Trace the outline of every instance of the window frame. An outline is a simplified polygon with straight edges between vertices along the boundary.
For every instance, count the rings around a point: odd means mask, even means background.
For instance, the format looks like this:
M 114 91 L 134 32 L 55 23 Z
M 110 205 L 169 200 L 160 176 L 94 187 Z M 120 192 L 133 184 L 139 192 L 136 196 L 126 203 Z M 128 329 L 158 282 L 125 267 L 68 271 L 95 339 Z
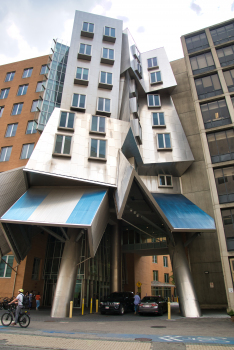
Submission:
M 89 146 L 89 155 L 88 159 L 91 160 L 96 160 L 106 162 L 107 160 L 107 139 L 101 139 L 97 137 L 90 137 Z M 98 141 L 97 146 L 97 152 L 98 156 L 97 157 L 91 156 L 91 146 L 92 140 L 96 140 Z M 103 158 L 99 157 L 100 143 L 100 141 L 104 141 L 105 143 L 105 158 Z
M 3 162 L 9 161 L 10 159 L 11 154 L 13 146 L 4 146 L 6 147 L 1 147 L 0 152 L 0 163 Z M 1 160 L 2 153 L 3 149 L 6 149 L 7 150 L 4 157 L 4 160 Z M 9 157 L 6 161 L 6 156 L 8 153 L 8 149 L 10 149 L 10 152 Z
M 35 92 L 44 92 L 45 90 L 45 88 L 44 83 L 47 81 L 38 81 L 37 84 Z M 38 84 L 41 84 L 41 88 L 44 88 L 42 90 L 38 90 Z
M 22 79 L 30 78 L 32 74 L 33 68 L 34 67 L 32 67 L 24 69 L 22 77 Z M 27 70 L 27 73 L 28 71 L 27 76 L 24 77 L 24 75 Z M 31 75 L 28 74 L 29 72 L 30 74 Z
M 157 255 L 153 255 L 152 258 L 152 263 L 153 263 L 157 264 L 158 262 L 158 256 Z
M 9 82 L 13 80 L 15 75 L 15 71 L 11 71 L 13 72 L 7 72 L 4 82 Z M 10 75 L 10 79 L 7 80 L 7 77 L 9 73 Z M 13 78 L 12 76 L 13 74 Z
M 83 67 L 78 67 L 77 66 L 74 80 L 74 84 L 84 85 L 88 86 L 89 82 L 89 68 Z M 88 70 L 88 78 L 87 80 L 83 78 L 83 71 L 84 69 Z M 82 76 L 81 78 L 77 78 L 77 72 L 78 68 L 81 69 L 82 69 L 82 73 L 81 76 Z
M 49 69 L 47 64 L 41 66 L 40 75 L 46 75 L 47 74 Z M 45 71 L 43 74 L 42 70 L 45 66 L 46 67 Z
M 163 82 L 162 75 L 162 73 L 159 69 L 158 71 L 152 72 L 149 73 L 150 79 L 150 84 L 153 85 L 159 84 Z M 155 76 L 156 80 L 155 82 L 152 82 L 152 74 L 156 75 Z M 160 73 L 160 76 L 161 80 L 157 80 L 157 73 Z
M 34 113 L 40 111 L 41 101 L 40 99 L 36 99 L 38 100 L 33 100 L 30 112 Z M 35 102 L 37 102 L 37 105 L 35 110 L 32 110 L 34 103 Z
M 112 103 L 110 98 L 98 97 L 97 99 L 97 103 L 96 114 L 99 115 L 109 116 L 111 115 Z M 104 101 L 104 109 L 103 111 L 98 109 L 99 101 L 99 99 L 103 99 Z M 109 100 L 110 102 L 110 110 L 109 112 L 105 110 L 106 100 Z
M 9 94 L 10 88 L 3 88 L 2 90 L 1 88 L 0 96 L 0 100 L 5 99 L 7 98 Z M 2 93 L 3 92 L 4 92 L 3 95 L 3 97 L 1 97 Z
M 80 43 L 79 48 L 79 49 L 78 53 L 77 58 L 80 59 L 91 61 L 92 53 L 92 45 L 84 43 Z M 85 52 L 86 52 L 86 47 L 89 46 L 90 46 L 91 50 L 90 48 L 90 55 L 89 55 L 85 53 L 81 53 L 80 51 L 81 47 L 81 45 L 85 45 Z
M 171 133 L 167 132 L 165 133 L 157 133 L 157 150 L 160 151 L 172 151 Z M 159 145 L 159 135 L 163 135 L 163 143 L 165 147 L 166 144 L 165 139 L 165 135 L 169 135 L 170 137 L 170 147 L 166 147 L 160 148 Z
M 26 143 L 28 144 L 23 144 L 22 147 L 20 157 L 21 160 L 29 159 L 31 156 L 33 152 L 35 145 L 35 143 Z M 22 154 L 23 152 L 24 146 L 28 146 L 26 153 L 26 158 L 22 158 Z M 30 156 L 28 156 L 30 148 L 30 145 L 33 145 L 33 148 L 31 153 Z
M 5 106 L 0 106 L 0 119 L 2 117 L 4 110 Z
M 116 28 L 107 26 L 104 26 L 103 31 L 103 41 L 111 42 L 115 43 L 116 39 Z M 109 28 L 109 34 L 111 34 L 111 29 L 114 29 L 115 31 L 115 36 L 109 35 L 106 34 L 105 29 L 108 28 Z
M 6 129 L 5 136 L 3 137 L 7 138 L 14 137 L 16 133 L 18 125 L 18 123 L 10 123 L 12 124 L 8 124 Z M 11 127 L 10 134 L 11 135 L 7 136 L 7 132 L 9 128 L 10 127 Z M 14 131 L 14 127 L 16 124 L 16 127 L 14 135 L 12 135 L 13 131 Z
M 12 274 L 12 270 L 7 264 L 11 265 L 9 263 L 9 257 L 13 257 L 12 265 L 11 268 L 13 265 L 14 259 L 14 255 L 4 255 L 4 257 L 3 255 L 1 260 L 0 258 L 0 263 L 2 263 L 5 265 L 3 276 L 0 276 L 0 278 L 11 278 L 11 273 L 9 277 L 6 276 L 7 270 L 7 268 L 9 268 Z M 4 261 L 5 262 L 2 262 L 2 258 Z
M 102 47 L 101 56 L 101 63 L 110 64 L 108 65 L 113 65 L 115 61 L 115 50 L 112 48 Z M 105 57 L 104 56 L 104 49 L 107 49 L 108 51 L 108 56 L 107 58 Z M 110 54 L 110 50 L 114 51 L 113 52 L 113 60 L 112 58 L 108 58 L 110 57 L 109 52 Z
M 147 61 L 147 69 L 150 70 L 159 68 L 158 62 L 158 58 L 156 57 L 151 57 L 153 58 L 148 58 Z M 156 59 L 156 63 L 158 64 L 154 65 L 153 64 L 153 59 Z M 149 65 L 149 60 L 151 60 L 152 65 L 150 68 Z
M 170 279 L 169 273 L 164 273 L 164 283 L 169 283 L 169 279 Z
M 159 270 L 153 270 L 153 281 L 158 281 L 159 277 L 158 274 L 159 276 L 158 271 Z
M 164 112 L 153 112 L 151 113 L 152 119 L 152 128 L 166 128 L 165 120 L 165 116 Z M 160 119 L 159 114 L 161 113 L 163 114 L 164 124 L 158 124 L 154 124 L 154 114 L 158 115 L 157 116 L 157 118 L 159 122 L 160 123 Z
M 93 38 L 94 36 L 95 28 L 95 24 L 91 22 L 83 21 L 82 23 L 81 32 L 81 36 L 86 37 Z M 87 23 L 88 24 L 88 28 L 89 30 L 89 25 L 92 24 L 93 26 L 93 32 L 92 32 L 88 30 L 86 30 L 88 31 L 84 30 L 84 23 Z
M 13 106 L 11 114 L 13 116 L 20 115 L 22 111 L 23 107 L 23 104 L 25 103 L 17 103 L 13 104 Z M 13 113 L 15 106 L 17 106 L 16 112 L 14 115 Z M 20 113 L 18 113 L 19 109 L 20 109 Z M 22 106 L 21 109 L 20 108 L 20 106 Z
M 29 84 L 22 84 L 24 85 L 19 85 L 17 93 L 17 96 L 22 96 L 26 95 L 28 87 Z M 21 94 L 19 94 L 20 89 L 22 89 Z M 26 93 L 25 91 L 26 88 Z
M 62 111 L 61 109 L 60 115 L 58 129 L 62 130 L 73 131 L 74 131 L 75 115 L 76 114 L 72 112 L 72 113 L 69 111 Z M 74 118 L 73 116 L 73 125 L 74 126 L 70 127 L 67 126 L 69 118 L 69 114 L 73 114 Z M 66 113 L 66 121 L 65 126 L 62 126 L 60 125 L 61 121 L 62 113 Z
M 90 125 L 90 129 L 89 133 L 92 134 L 96 134 L 105 136 L 106 134 L 106 117 L 104 116 L 97 115 L 93 115 L 91 116 Z M 105 122 L 105 131 L 103 132 L 98 130 L 96 131 L 97 130 L 92 130 L 92 125 L 93 117 L 97 117 L 98 119 L 97 125 L 97 129 L 99 129 L 100 123 L 100 118 L 104 118 Z
M 172 175 L 164 174 L 158 174 L 158 187 L 161 188 L 173 188 L 173 177 Z M 165 185 L 160 184 L 160 177 L 164 177 L 164 179 Z M 168 185 L 167 182 L 167 177 L 170 177 L 171 179 L 171 185 Z
M 80 94 L 74 93 L 73 92 L 72 98 L 70 110 L 85 112 L 86 109 L 87 95 Z M 84 107 L 81 107 L 79 106 L 80 102 L 80 96 L 85 96 L 85 102 Z M 79 96 L 78 99 L 78 105 L 76 106 L 71 105 L 73 104 L 74 95 L 78 95 Z
M 158 94 L 147 94 L 147 104 L 148 108 L 161 108 L 161 102 L 160 95 Z M 159 105 L 154 105 L 156 104 L 152 105 L 149 105 L 149 96 L 158 96 L 159 100 Z
M 35 123 L 35 124 L 37 123 L 33 120 L 29 121 L 28 121 L 26 130 L 25 134 L 28 135 L 35 134 L 37 131 L 37 129 L 34 129 L 32 126 L 32 131 L 35 130 L 35 132 L 33 132 L 27 133 L 29 123 Z
M 213 56 L 211 51 L 210 51 L 203 53 L 194 55 L 190 57 L 189 58 L 191 68 L 193 75 L 201 74 L 215 69 L 216 67 Z M 206 67 L 200 68 L 199 67 L 200 62 L 199 61 L 199 57 L 200 57 L 202 56 L 206 63 Z M 210 54 L 213 61 L 213 65 L 208 65 L 208 60 L 207 55 Z M 192 60 L 196 60 L 196 63 L 198 67 L 197 69 L 193 69 L 192 64 Z
M 167 256 L 163 256 L 163 267 L 168 267 L 168 257 Z
M 57 133 L 55 135 L 54 146 L 53 150 L 54 150 L 52 155 L 58 157 L 71 158 L 72 151 L 73 137 L 73 136 L 69 134 L 65 134 Z M 62 142 L 62 144 L 61 149 L 62 153 L 59 153 L 55 152 L 57 140 L 58 135 L 63 137 Z M 70 142 L 70 153 L 68 154 L 63 153 L 64 151 L 65 137 L 69 137 L 71 141 Z
M 98 88 L 103 88 L 105 89 L 112 90 L 113 86 L 113 74 L 112 72 L 108 72 L 101 70 L 99 74 L 99 83 Z M 107 83 L 107 75 L 110 74 L 111 74 L 111 79 L 112 83 L 111 84 Z M 102 73 L 105 73 L 105 82 L 101 82 L 101 77 Z
M 218 73 L 216 71 L 216 73 L 208 75 L 207 75 L 194 79 L 198 100 L 201 100 L 209 98 L 216 96 L 222 95 L 223 94 L 223 90 L 219 77 Z M 215 89 L 214 86 L 215 86 L 214 79 L 212 78 L 217 77 L 220 87 L 219 89 Z M 205 78 L 210 78 L 211 82 L 211 85 L 207 86 L 204 86 L 204 79 L 207 79 Z M 200 85 L 202 88 L 203 92 L 201 93 L 200 94 L 198 90 Z M 207 90 L 210 86 L 212 87 L 212 91 L 205 91 L 206 88 Z M 196 84 L 198 83 L 195 83 L 199 81 L 202 83 L 199 85 Z

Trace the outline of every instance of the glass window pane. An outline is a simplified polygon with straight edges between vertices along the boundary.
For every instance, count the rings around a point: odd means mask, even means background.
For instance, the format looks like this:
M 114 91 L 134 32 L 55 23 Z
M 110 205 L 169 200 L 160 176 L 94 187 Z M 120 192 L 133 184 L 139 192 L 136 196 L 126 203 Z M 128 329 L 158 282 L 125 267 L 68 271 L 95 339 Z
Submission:
M 149 106 L 153 106 L 154 104 L 154 102 L 153 95 L 148 95 L 148 102 Z
M 63 154 L 70 154 L 71 141 L 71 137 L 69 136 L 65 136 L 65 140 L 64 145 Z
M 162 80 L 161 77 L 161 72 L 159 71 L 160 72 L 156 72 L 157 77 L 157 81 L 161 81 Z
M 62 127 L 66 127 L 67 112 L 66 114 L 66 112 L 62 112 L 61 115 L 60 122 L 59 126 Z
M 105 27 L 105 35 L 108 36 L 109 36 L 109 30 L 110 28 L 109 27 Z
M 93 33 L 94 31 L 94 24 L 90 23 L 89 24 L 89 32 Z
M 91 45 L 86 45 L 86 53 L 87 55 L 91 55 Z
M 155 106 L 159 106 L 160 105 L 159 100 L 159 95 L 154 95 L 154 104 Z
M 74 126 L 74 118 L 75 114 L 73 113 L 69 113 L 67 127 L 69 128 L 73 128 Z
M 91 139 L 91 147 L 90 156 L 93 157 L 97 157 L 97 148 L 98 140 L 94 139 Z
M 160 184 L 161 186 L 165 186 L 165 177 L 164 176 L 160 176 L 159 178 L 160 180 Z
M 79 95 L 78 94 L 74 94 L 73 97 L 72 106 L 77 107 L 78 107 L 78 101 Z
M 156 82 L 156 78 L 155 73 L 151 73 L 150 75 L 151 79 L 151 83 L 155 83 Z
M 89 69 L 84 68 L 83 71 L 83 78 L 84 80 L 88 80 L 88 75 Z
M 105 117 L 99 117 L 99 131 L 101 132 L 105 132 Z
M 103 58 L 108 58 L 108 49 L 104 48 L 103 49 Z
M 158 134 L 158 147 L 160 148 L 164 148 L 164 145 L 163 134 Z
M 104 140 L 99 140 L 99 157 L 101 158 L 105 158 L 106 150 L 106 141 Z
M 110 99 L 105 99 L 105 110 L 106 112 L 110 112 Z
M 83 95 L 80 95 L 79 107 L 81 108 L 85 108 L 85 97 L 87 96 Z
M 166 176 L 166 180 L 167 186 L 172 186 L 172 180 L 171 176 Z
M 106 83 L 106 73 L 102 71 L 101 74 L 101 83 Z
M 112 73 L 107 73 L 107 84 L 112 84 Z
M 197 55 L 197 60 L 199 69 L 201 69 L 207 67 L 207 64 L 206 60 L 205 55 L 199 55 L 198 57 Z
M 151 68 L 152 66 L 152 60 L 151 59 L 147 59 L 148 64 L 148 68 Z
M 82 54 L 86 53 L 85 52 L 85 44 L 80 44 L 80 51 L 78 51 Z
M 113 37 L 115 37 L 115 28 L 111 28 L 111 34 L 109 34 Z
M 13 124 L 12 136 L 15 136 L 18 124 L 16 123 L 17 124 Z
M 171 148 L 170 135 L 171 134 L 165 134 L 165 147 L 167 148 Z
M 83 29 L 84 31 L 88 31 L 88 24 L 89 23 L 85 22 L 83 24 Z
M 57 135 L 56 139 L 55 152 L 56 153 L 57 153 L 61 154 L 62 152 L 62 146 L 63 136 L 61 135 Z
M 109 50 L 109 59 L 114 59 L 114 50 L 110 49 Z
M 160 125 L 165 125 L 164 117 L 164 113 L 160 112 L 159 115 Z
M 98 117 L 96 116 L 92 116 L 92 120 L 91 129 L 93 131 L 99 131 L 97 130 L 98 124 Z
M 29 144 L 28 147 L 28 151 L 27 158 L 31 158 L 30 157 L 32 153 L 34 148 L 34 144 Z
M 154 67 L 157 66 L 157 58 L 155 57 L 151 60 L 153 61 L 153 65 Z
M 76 78 L 78 79 L 82 79 L 82 68 L 78 67 L 77 68 Z
M 153 113 L 153 125 L 159 125 L 158 118 L 158 113 Z
M 98 109 L 99 111 L 103 111 L 104 109 L 104 99 L 103 98 L 99 98 L 98 103 Z

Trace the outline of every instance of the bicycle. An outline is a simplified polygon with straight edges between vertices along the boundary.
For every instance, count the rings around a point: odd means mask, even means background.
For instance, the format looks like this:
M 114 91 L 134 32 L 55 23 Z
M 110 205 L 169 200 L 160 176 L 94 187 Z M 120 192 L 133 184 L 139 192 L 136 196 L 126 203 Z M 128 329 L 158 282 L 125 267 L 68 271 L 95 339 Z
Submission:
M 1 318 L 1 322 L 3 326 L 10 326 L 13 320 L 14 318 L 15 320 L 15 313 L 16 309 L 14 305 L 13 307 L 12 305 L 8 307 L 8 312 L 4 313 Z M 23 328 L 27 328 L 29 326 L 30 322 L 30 315 L 25 309 L 22 313 L 22 309 L 21 308 L 18 320 L 19 325 Z

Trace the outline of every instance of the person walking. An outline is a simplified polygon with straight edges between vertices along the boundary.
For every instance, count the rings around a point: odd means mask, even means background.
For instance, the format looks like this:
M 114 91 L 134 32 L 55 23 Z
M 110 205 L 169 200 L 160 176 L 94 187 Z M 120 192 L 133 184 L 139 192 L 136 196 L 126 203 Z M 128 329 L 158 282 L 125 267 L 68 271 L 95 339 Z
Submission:
M 41 298 L 40 292 L 37 292 L 39 293 L 35 296 L 36 304 L 36 310 L 38 310 L 40 306 L 40 302 Z
M 139 304 L 141 300 L 138 291 L 134 297 L 135 312 L 135 314 L 137 314 L 138 308 L 138 304 Z
M 19 293 L 16 298 L 9 303 L 9 305 L 13 304 L 13 303 L 17 304 L 15 315 L 15 321 L 10 324 L 15 325 L 17 324 L 20 312 L 23 307 L 23 299 L 24 293 L 23 295 L 24 290 L 23 289 L 19 289 L 18 292 Z
M 32 290 L 29 294 L 29 310 L 33 309 L 32 308 L 33 292 Z

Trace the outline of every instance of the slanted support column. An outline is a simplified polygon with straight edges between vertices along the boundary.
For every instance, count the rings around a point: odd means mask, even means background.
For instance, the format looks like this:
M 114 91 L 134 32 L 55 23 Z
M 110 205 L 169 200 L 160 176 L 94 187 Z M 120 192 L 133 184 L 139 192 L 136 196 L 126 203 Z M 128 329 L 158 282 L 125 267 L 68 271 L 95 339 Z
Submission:
M 178 234 L 174 234 L 175 246 L 172 245 L 170 241 L 169 246 L 169 250 L 176 287 L 179 298 L 180 306 L 182 315 L 186 317 L 200 317 L 201 315 L 200 307 L 198 301 L 195 290 L 185 251 L 183 243 L 181 234 L 177 233 Z
M 61 261 L 57 283 L 52 306 L 51 315 L 53 317 L 68 317 L 69 313 L 69 309 L 70 301 L 73 301 L 74 290 L 77 277 L 77 272 L 78 268 L 77 264 L 79 263 L 80 256 L 80 252 L 79 245 L 76 241 L 77 236 L 79 232 L 77 229 L 68 229 L 68 233 L 69 241 L 66 241 Z
M 111 241 L 111 257 L 110 274 L 111 280 L 110 291 L 113 292 L 117 291 L 121 291 L 121 234 L 119 226 L 120 226 L 118 222 L 116 222 L 118 223 L 112 226 Z

